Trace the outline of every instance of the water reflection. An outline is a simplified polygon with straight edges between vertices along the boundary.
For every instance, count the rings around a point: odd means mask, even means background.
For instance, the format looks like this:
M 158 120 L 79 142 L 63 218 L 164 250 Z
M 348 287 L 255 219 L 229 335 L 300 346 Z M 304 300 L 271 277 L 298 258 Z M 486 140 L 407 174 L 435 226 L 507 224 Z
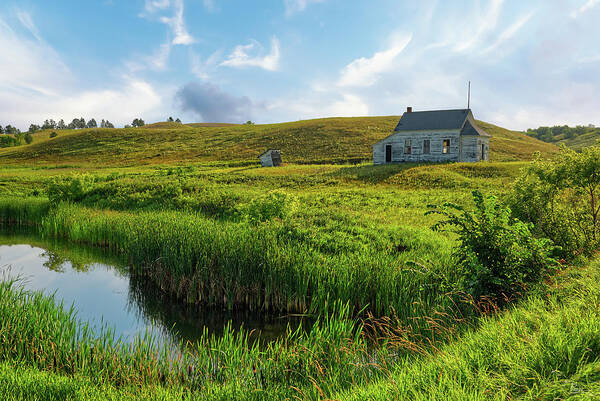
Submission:
M 97 328 L 104 323 L 115 329 L 116 335 L 130 341 L 134 335 L 147 330 L 163 342 L 197 341 L 205 328 L 211 333 L 219 335 L 229 320 L 234 329 L 241 327 L 254 331 L 253 337 L 268 341 L 284 333 L 288 324 L 295 328 L 300 322 L 299 318 L 281 318 L 253 313 L 226 313 L 219 311 L 205 311 L 192 307 L 187 307 L 167 296 L 156 287 L 142 278 L 129 275 L 125 261 L 96 248 L 83 247 L 59 241 L 48 241 L 12 233 L 8 235 L 0 235 L 0 269 L 14 277 L 18 275 L 25 289 L 42 290 L 48 294 L 55 293 L 57 299 L 67 306 L 74 305 L 79 318 L 89 321 Z

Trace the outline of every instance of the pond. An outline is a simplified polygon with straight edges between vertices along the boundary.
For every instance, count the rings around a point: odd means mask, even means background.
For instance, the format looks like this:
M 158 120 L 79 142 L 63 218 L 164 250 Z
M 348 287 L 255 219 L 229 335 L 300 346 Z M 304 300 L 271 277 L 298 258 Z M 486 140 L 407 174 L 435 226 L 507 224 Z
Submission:
M 294 328 L 300 324 L 302 318 L 285 316 L 266 316 L 258 313 L 228 312 L 200 309 L 184 304 L 165 295 L 155 286 L 136 276 L 130 276 L 128 267 L 124 261 L 97 248 L 82 247 L 59 241 L 52 241 L 16 234 L 0 234 L 0 275 L 17 278 L 20 285 L 28 290 L 41 290 L 47 294 L 55 294 L 57 301 L 62 301 L 67 309 L 72 305 L 76 308 L 78 318 L 90 322 L 96 329 L 105 324 L 114 329 L 116 336 L 130 342 L 136 334 L 149 331 L 161 342 L 171 344 L 197 340 L 205 329 L 218 336 L 229 321 L 236 331 L 242 326 L 248 330 L 254 330 L 251 337 L 260 338 L 262 342 L 270 341 L 285 333 L 288 324 Z

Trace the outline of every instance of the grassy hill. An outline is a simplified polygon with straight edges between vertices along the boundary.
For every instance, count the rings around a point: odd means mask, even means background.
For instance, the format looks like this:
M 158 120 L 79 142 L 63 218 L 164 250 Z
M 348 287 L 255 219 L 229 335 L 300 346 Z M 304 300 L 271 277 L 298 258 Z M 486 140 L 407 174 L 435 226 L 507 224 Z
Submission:
M 597 145 L 600 139 L 600 127 L 593 126 L 595 125 L 570 127 L 566 125 L 561 126 L 545 127 L 539 127 L 535 129 L 528 129 L 527 135 L 538 139 L 545 142 L 554 144 L 559 146 L 563 144 L 570 148 L 577 150 L 590 146 Z
M 590 146 L 597 145 L 600 140 L 600 130 L 595 130 L 572 138 L 556 137 L 554 141 L 550 142 L 558 146 L 563 144 L 570 148 L 577 150 Z
M 398 116 L 382 117 L 328 118 L 275 124 L 255 125 L 234 125 L 159 123 L 140 128 L 63 130 L 54 138 L 50 138 L 50 131 L 35 133 L 33 144 L 0 150 L 0 163 L 15 163 L 66 164 L 73 163 L 98 164 L 151 164 L 164 163 L 256 160 L 257 156 L 267 148 L 280 148 L 285 162 L 306 163 L 333 163 L 347 161 L 369 160 L 372 156 L 372 144 L 389 135 L 398 121 Z M 491 156 L 492 161 L 528 160 L 537 150 L 546 156 L 558 151 L 556 146 L 542 142 L 518 132 L 511 131 L 482 122 L 483 127 L 492 135 Z

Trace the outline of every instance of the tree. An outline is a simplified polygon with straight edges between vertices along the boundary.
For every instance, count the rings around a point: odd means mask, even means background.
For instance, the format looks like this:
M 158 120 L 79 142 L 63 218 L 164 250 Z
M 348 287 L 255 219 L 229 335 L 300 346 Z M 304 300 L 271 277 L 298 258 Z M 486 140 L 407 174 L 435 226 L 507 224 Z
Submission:
M 10 126 L 12 125 L 7 125 L 5 128 L 5 133 L 9 135 L 15 135 L 19 133 L 20 132 L 17 128 Z
M 113 124 L 110 121 L 106 120 L 105 123 L 105 128 L 115 128 Z
M 183 122 L 178 118 L 174 121 L 181 124 Z
M 39 126 L 35 124 L 30 124 L 28 131 L 30 133 L 35 133 L 35 132 L 40 130 L 40 126 Z
M 67 127 L 63 119 L 61 119 L 58 123 L 56 127 L 56 128 L 60 130 L 62 129 L 66 129 Z
M 255 124 L 251 121 L 249 120 L 244 124 L 249 125 L 253 125 Z
M 89 120 L 86 125 L 87 128 L 97 128 L 97 123 L 95 119 L 93 118 Z
M 0 124 L 0 134 L 4 134 L 4 130 L 2 126 Z
M 134 119 L 131 125 L 134 127 L 141 127 L 145 125 L 145 121 L 140 118 L 135 118 L 137 119 Z
M 78 128 L 82 129 L 86 127 L 86 122 L 84 118 L 82 117 L 81 117 L 78 122 Z
M 562 146 L 560 155 L 548 162 L 537 158 L 515 182 L 510 202 L 514 215 L 522 220 L 534 223 L 538 233 L 551 239 L 562 248 L 565 257 L 574 257 L 580 254 L 591 254 L 600 247 L 600 146 L 586 147 L 579 153 Z
M 168 122 L 173 122 L 174 121 L 173 117 L 169 117 L 167 121 Z
M 31 144 L 33 141 L 33 137 L 30 132 L 26 132 L 24 136 L 24 139 L 27 144 Z

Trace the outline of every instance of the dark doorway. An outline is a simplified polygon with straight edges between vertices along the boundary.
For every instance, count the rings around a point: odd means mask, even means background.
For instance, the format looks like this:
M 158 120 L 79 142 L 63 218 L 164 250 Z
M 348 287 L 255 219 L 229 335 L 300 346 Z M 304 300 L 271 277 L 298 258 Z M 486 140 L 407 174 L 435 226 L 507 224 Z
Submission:
M 392 146 L 391 144 L 387 144 L 386 146 L 385 144 L 385 162 L 387 163 L 391 163 L 392 159 Z

